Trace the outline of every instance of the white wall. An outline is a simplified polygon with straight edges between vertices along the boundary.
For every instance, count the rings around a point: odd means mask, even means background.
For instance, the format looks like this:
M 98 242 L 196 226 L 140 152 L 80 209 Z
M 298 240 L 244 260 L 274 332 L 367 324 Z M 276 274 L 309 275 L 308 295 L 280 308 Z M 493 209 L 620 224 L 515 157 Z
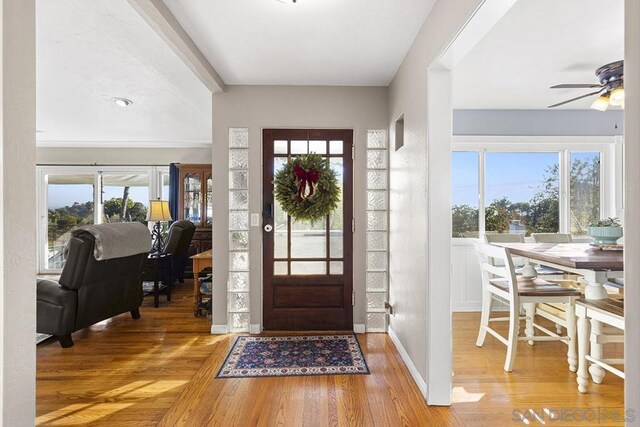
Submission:
M 91 147 L 81 148 L 59 148 L 40 147 L 36 148 L 37 165 L 90 165 L 96 163 L 100 165 L 167 165 L 171 163 L 211 163 L 211 147 L 201 148 L 188 147 L 180 148 L 95 148 Z
M 29 426 L 35 423 L 35 300 L 35 252 L 36 248 L 35 181 L 35 80 L 35 0 L 2 0 L 0 4 L 2 26 L 0 47 L 2 59 L 1 72 L 2 76 L 1 93 L 2 97 L 0 155 L 0 203 L 1 207 L 0 224 L 0 374 L 2 385 L 0 424 L 7 426 Z
M 455 1 L 438 1 L 425 22 L 390 86 L 389 93 L 389 112 L 388 123 L 393 147 L 394 129 L 393 123 L 400 114 L 404 114 L 405 146 L 390 155 L 390 299 L 396 314 L 390 317 L 390 326 L 408 355 L 408 364 L 413 365 L 423 381 L 427 384 L 427 282 L 428 268 L 426 264 L 427 250 L 427 193 L 428 189 L 427 174 L 427 70 L 434 60 L 443 52 L 480 4 L 482 0 L 461 0 Z M 450 268 L 447 266 L 434 266 L 434 268 Z
M 640 283 L 640 185 L 640 170 L 637 166 L 640 162 L 640 3 L 636 0 L 626 0 L 625 5 L 625 89 L 626 95 L 625 108 L 625 162 L 629 167 L 625 168 L 626 196 L 625 219 L 625 282 L 632 284 L 625 289 L 625 408 L 635 410 L 635 421 L 626 425 L 640 425 L 640 364 L 637 357 L 640 352 L 640 287 L 636 286 Z
M 354 324 L 365 324 L 365 232 L 365 195 L 366 129 L 383 129 L 387 127 L 387 87 L 254 86 L 229 86 L 226 92 L 213 95 L 213 145 L 214 219 L 214 309 L 214 325 L 226 325 L 226 296 L 228 269 L 228 129 L 234 127 L 250 129 L 250 212 L 262 214 L 262 128 L 343 128 L 354 129 L 354 143 L 356 147 L 356 157 L 354 161 L 354 216 L 356 220 L 356 232 L 354 236 L 354 289 L 356 293 L 356 304 L 354 308 Z M 261 324 L 262 314 L 261 286 L 262 278 L 262 228 L 252 227 L 250 233 L 251 324 Z

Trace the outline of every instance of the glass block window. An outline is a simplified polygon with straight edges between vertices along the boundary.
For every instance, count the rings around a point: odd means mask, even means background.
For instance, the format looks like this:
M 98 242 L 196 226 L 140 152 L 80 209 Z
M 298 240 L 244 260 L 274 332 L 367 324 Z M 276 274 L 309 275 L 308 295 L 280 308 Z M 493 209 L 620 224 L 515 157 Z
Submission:
M 229 229 L 229 277 L 227 286 L 228 292 L 228 324 L 230 332 L 249 332 L 249 327 L 250 308 L 249 279 L 249 186 L 248 178 L 249 168 L 249 131 L 245 128 L 231 128 L 229 132 Z
M 388 153 L 387 132 L 383 130 L 367 130 L 367 136 L 366 177 L 367 199 L 366 244 L 366 309 L 367 313 L 366 332 L 386 332 L 387 326 L 387 319 L 386 310 L 384 306 L 388 299 Z

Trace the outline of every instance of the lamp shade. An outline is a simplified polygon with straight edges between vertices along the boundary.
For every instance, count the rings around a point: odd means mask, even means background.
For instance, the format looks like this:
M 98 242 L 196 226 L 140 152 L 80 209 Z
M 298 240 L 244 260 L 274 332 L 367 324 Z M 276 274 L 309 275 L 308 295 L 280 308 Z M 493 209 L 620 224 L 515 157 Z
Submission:
M 171 216 L 169 208 L 168 201 L 156 200 L 151 200 L 150 202 L 146 220 L 149 221 L 171 221 L 173 220 Z
M 591 106 L 591 108 L 600 111 L 606 111 L 609 106 L 610 101 L 609 96 L 605 95 L 602 95 L 595 100 Z

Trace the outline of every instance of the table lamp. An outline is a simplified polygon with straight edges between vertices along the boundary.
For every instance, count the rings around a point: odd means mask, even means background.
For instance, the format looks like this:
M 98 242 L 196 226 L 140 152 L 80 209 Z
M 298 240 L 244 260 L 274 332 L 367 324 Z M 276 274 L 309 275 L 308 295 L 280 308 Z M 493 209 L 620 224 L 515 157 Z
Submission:
M 155 222 L 152 233 L 153 246 L 152 247 L 152 252 L 160 252 L 164 249 L 164 244 L 161 233 L 161 222 L 172 221 L 172 218 L 169 209 L 168 201 L 163 201 L 159 198 L 156 200 L 150 200 L 148 212 L 146 220 Z

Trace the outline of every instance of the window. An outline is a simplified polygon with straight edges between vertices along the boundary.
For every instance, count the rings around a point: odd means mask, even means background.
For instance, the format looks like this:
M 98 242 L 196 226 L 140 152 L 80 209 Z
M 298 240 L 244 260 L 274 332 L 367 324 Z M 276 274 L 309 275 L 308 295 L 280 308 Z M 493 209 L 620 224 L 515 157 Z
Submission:
M 457 238 L 476 238 L 485 233 L 515 233 L 527 236 L 535 232 L 557 232 L 570 233 L 577 237 L 588 235 L 588 226 L 602 217 L 615 216 L 618 193 L 614 190 L 620 184 L 613 173 L 610 179 L 607 172 L 616 170 L 616 144 L 612 137 L 462 137 L 454 137 L 452 160 L 452 237 Z
M 39 227 L 38 262 L 38 270 L 43 273 L 60 271 L 64 265 L 63 252 L 73 230 L 82 225 L 114 222 L 135 221 L 146 222 L 149 200 L 163 194 L 164 176 L 168 177 L 167 168 L 151 167 L 97 167 L 69 166 L 67 167 L 39 167 L 38 208 L 42 221 Z
M 601 218 L 600 210 L 601 194 L 600 187 L 601 183 L 600 156 L 600 152 L 570 152 L 570 199 L 569 203 L 570 225 L 570 230 L 573 235 L 586 235 L 590 224 Z
M 477 152 L 452 152 L 452 223 L 453 237 L 467 237 L 465 238 L 479 237 L 479 161 L 478 163 L 479 155 Z
M 71 231 L 79 226 L 94 223 L 94 197 L 95 191 L 93 175 L 85 174 L 53 175 L 48 175 L 46 205 L 47 217 L 46 269 L 61 269 L 64 264 L 63 251 L 70 238 Z
M 559 231 L 559 153 L 536 153 L 490 152 L 485 155 L 485 232 L 491 232 L 529 235 L 534 232 L 547 232 L 554 233 Z

